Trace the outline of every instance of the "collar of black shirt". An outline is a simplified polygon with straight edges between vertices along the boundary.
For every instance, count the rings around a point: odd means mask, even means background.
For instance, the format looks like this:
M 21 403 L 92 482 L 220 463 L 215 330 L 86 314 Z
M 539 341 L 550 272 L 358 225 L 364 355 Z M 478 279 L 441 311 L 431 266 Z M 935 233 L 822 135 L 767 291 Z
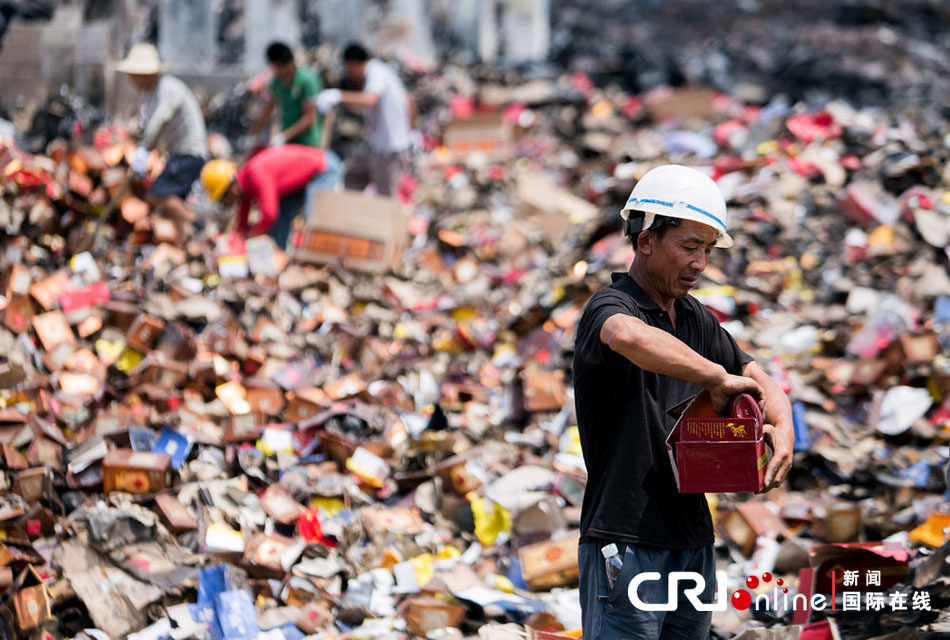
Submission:
M 648 311 L 662 311 L 655 301 L 631 278 L 627 272 L 613 272 L 611 276 L 613 284 L 633 297 L 637 305 L 641 310 Z M 684 313 L 691 313 L 692 309 L 690 305 L 686 304 L 684 299 L 678 299 L 674 301 L 674 307 L 677 315 Z

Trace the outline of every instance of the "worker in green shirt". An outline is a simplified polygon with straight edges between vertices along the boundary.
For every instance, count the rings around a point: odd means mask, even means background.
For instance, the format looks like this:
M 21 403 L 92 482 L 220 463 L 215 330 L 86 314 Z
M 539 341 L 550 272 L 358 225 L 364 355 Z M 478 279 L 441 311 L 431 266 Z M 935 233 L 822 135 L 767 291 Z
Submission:
M 322 133 L 322 117 L 318 115 L 314 99 L 323 87 L 318 75 L 310 69 L 296 67 L 293 53 L 289 46 L 281 42 L 273 42 L 267 47 L 266 56 L 275 75 L 269 85 L 270 97 L 267 103 L 248 132 L 252 138 L 271 122 L 275 108 L 279 109 L 280 131 L 270 138 L 269 146 L 278 146 L 288 143 L 319 147 Z

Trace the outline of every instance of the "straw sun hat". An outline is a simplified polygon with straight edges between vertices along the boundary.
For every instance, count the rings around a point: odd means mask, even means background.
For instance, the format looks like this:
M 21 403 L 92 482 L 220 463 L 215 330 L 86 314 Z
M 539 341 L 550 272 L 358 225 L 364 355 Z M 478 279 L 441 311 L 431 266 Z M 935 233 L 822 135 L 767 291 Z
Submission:
M 149 75 L 161 73 L 165 70 L 165 66 L 161 62 L 157 48 L 153 45 L 148 43 L 138 43 L 133 45 L 125 59 L 117 63 L 116 68 L 118 71 L 129 74 L 144 75 Z

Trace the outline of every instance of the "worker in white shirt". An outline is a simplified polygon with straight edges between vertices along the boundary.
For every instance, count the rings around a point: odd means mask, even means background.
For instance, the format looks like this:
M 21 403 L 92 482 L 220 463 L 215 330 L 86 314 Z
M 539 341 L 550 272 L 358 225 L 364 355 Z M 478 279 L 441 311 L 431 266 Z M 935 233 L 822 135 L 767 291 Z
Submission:
M 339 104 L 366 109 L 369 132 L 368 140 L 359 150 L 346 160 L 345 186 L 349 189 L 362 189 L 371 183 L 380 195 L 391 196 L 397 191 L 402 173 L 408 168 L 410 151 L 412 146 L 412 121 L 415 116 L 414 104 L 397 74 L 390 66 L 372 57 L 362 45 L 353 43 L 344 48 L 343 57 L 346 80 L 351 86 L 362 87 L 360 91 L 345 91 L 338 89 L 326 89 L 318 94 L 316 100 L 318 110 L 325 114 Z

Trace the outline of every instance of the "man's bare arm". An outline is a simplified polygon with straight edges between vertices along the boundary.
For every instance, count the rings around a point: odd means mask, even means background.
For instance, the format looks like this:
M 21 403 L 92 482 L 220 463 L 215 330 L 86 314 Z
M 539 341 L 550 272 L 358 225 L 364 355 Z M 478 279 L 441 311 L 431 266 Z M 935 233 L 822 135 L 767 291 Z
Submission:
M 265 126 L 271 122 L 276 106 L 274 99 L 270 98 L 266 104 L 262 108 L 254 122 L 248 130 L 248 133 L 251 137 L 257 135 Z
M 288 141 L 292 140 L 312 126 L 314 120 L 316 116 L 317 110 L 316 104 L 311 101 L 307 101 L 304 105 L 301 118 L 285 130 L 281 132 Z
M 778 383 L 774 380 L 755 362 L 750 362 L 743 368 L 743 374 L 758 382 L 764 390 L 766 411 L 763 417 L 765 421 L 765 435 L 773 450 L 773 456 L 766 469 L 765 484 L 766 491 L 778 486 L 784 481 L 791 467 L 795 439 L 791 403 Z
M 416 102 L 414 97 L 411 93 L 407 92 L 406 94 L 407 96 L 408 110 L 410 122 L 410 126 L 413 130 L 417 128 L 417 118 L 418 114 Z
M 678 339 L 665 331 L 648 325 L 638 318 L 619 313 L 610 317 L 603 323 L 600 334 L 601 342 L 642 369 L 692 382 L 709 391 L 716 411 L 723 411 L 732 396 L 745 391 L 761 399 L 764 395 L 760 383 L 750 377 L 730 375 L 724 367 L 705 358 Z
M 364 108 L 372 108 L 377 104 L 380 98 L 379 94 L 360 91 L 341 91 L 341 102 L 349 106 Z

